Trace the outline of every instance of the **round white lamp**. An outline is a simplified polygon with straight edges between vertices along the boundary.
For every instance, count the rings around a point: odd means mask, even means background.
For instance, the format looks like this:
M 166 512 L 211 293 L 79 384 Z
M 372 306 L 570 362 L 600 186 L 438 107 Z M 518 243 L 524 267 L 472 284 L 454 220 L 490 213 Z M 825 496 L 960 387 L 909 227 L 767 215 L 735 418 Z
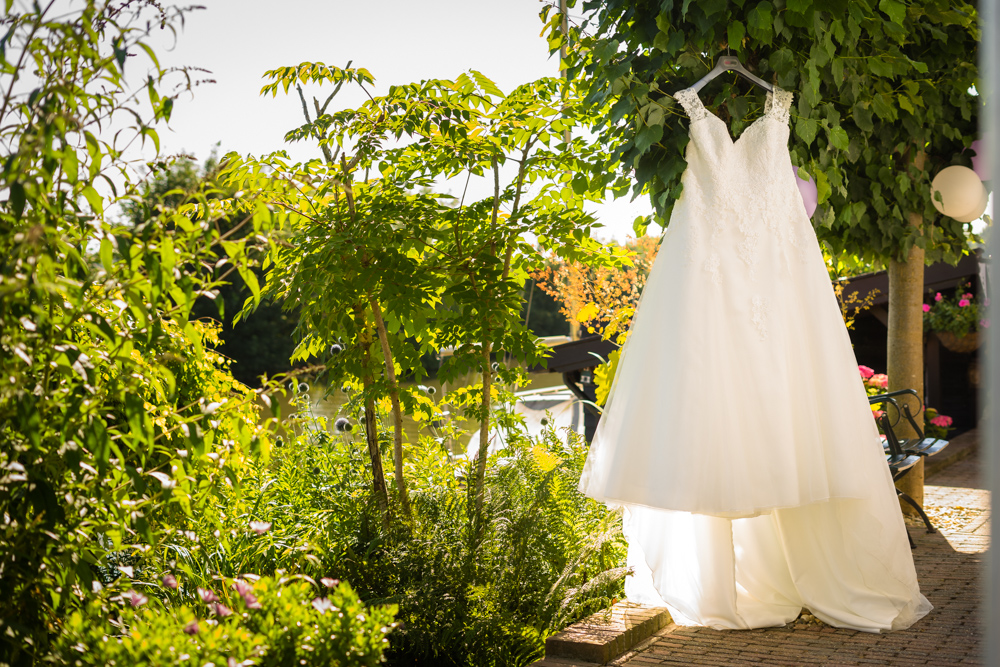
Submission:
M 977 213 L 970 221 L 980 217 L 986 206 L 976 212 L 985 200 L 986 192 L 981 180 L 973 170 L 963 166 L 955 165 L 941 170 L 932 180 L 931 195 L 932 203 L 939 212 L 960 221 L 973 213 Z
M 989 199 L 989 194 L 985 187 L 983 187 L 981 201 L 971 212 L 963 216 L 951 216 L 957 221 L 965 223 L 968 223 L 978 219 L 985 213 Z

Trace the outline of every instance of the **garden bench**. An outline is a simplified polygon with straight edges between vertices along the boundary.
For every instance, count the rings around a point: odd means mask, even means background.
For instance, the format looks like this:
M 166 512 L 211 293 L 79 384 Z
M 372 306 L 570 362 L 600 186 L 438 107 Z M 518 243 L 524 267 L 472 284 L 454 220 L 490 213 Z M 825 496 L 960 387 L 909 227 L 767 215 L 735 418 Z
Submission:
M 918 426 L 908 403 L 904 402 L 901 409 L 896 398 L 911 396 L 916 399 L 922 411 L 923 403 L 916 391 L 912 389 L 904 389 L 868 397 L 870 404 L 886 403 L 886 408 L 891 405 L 896 409 L 896 419 L 891 421 L 891 426 L 895 426 L 901 417 L 905 418 L 911 425 L 917 437 L 900 440 L 897 436 L 901 449 L 905 452 L 925 457 L 937 454 L 948 446 L 949 440 L 930 437 L 925 437 L 924 431 Z M 885 409 L 884 416 L 888 416 L 889 410 Z
M 883 446 L 894 483 L 905 476 L 922 458 L 938 453 L 950 444 L 947 440 L 926 437 L 916 422 L 908 404 L 904 403 L 901 409 L 897 398 L 912 395 L 923 406 L 919 396 L 915 390 L 906 389 L 868 397 L 871 405 L 884 404 L 883 414 L 876 419 L 883 432 Z M 897 495 L 917 511 L 927 528 L 928 534 L 937 532 L 923 509 L 912 497 L 896 488 Z M 892 427 L 898 423 L 900 418 L 906 418 L 913 428 L 916 437 L 900 440 Z M 889 406 L 895 407 L 896 419 L 890 419 Z M 915 546 L 909 535 L 911 547 Z

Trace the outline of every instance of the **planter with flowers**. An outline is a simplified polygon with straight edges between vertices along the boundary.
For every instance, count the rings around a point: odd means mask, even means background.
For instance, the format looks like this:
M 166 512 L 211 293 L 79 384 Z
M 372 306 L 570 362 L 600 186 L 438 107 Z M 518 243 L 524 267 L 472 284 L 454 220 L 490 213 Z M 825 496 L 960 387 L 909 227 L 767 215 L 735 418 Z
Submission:
M 924 436 L 945 439 L 953 422 L 951 417 L 940 414 L 935 408 L 925 407 L 924 412 Z M 859 364 L 858 369 L 865 385 L 866 391 L 869 396 L 873 396 L 886 393 L 888 389 L 888 376 L 884 374 L 876 374 L 872 368 Z M 873 418 L 877 419 L 883 415 L 885 406 L 881 403 L 871 404 Z
M 925 409 L 925 436 L 930 437 L 945 439 L 952 428 L 953 421 L 951 417 L 939 414 L 938 411 L 932 408 Z
M 924 318 L 924 330 L 933 332 L 947 349 L 961 353 L 968 353 L 977 349 L 981 343 L 980 331 L 989 327 L 989 320 L 985 318 L 988 300 L 978 301 L 968 290 L 970 285 L 966 284 L 950 298 L 945 297 L 939 292 L 935 294 L 931 302 L 923 304 Z

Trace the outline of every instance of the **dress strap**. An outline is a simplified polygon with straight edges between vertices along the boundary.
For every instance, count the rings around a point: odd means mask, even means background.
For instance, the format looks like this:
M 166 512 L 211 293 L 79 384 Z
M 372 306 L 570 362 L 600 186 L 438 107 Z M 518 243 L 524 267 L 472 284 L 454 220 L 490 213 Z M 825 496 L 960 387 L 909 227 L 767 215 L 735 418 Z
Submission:
M 793 97 L 793 92 L 783 90 L 775 86 L 773 92 L 767 95 L 764 108 L 764 114 L 769 115 L 782 122 L 787 123 L 789 120 L 789 110 Z
M 675 93 L 674 97 L 682 106 L 689 117 L 693 121 L 699 120 L 710 114 L 702 103 L 695 90 L 688 88 Z

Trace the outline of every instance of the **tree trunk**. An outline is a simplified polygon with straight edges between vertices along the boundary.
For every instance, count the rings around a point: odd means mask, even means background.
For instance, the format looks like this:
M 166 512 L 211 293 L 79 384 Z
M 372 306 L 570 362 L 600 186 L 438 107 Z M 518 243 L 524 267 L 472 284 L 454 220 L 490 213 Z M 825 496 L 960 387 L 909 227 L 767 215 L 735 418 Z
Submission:
M 377 331 L 384 358 L 387 380 L 388 380 L 394 425 L 394 475 L 403 514 L 408 517 L 410 512 L 407 489 L 403 472 L 403 463 L 402 438 L 403 434 L 402 415 L 399 398 L 399 392 L 392 354 L 389 344 L 387 332 L 381 313 L 380 305 L 374 297 L 369 297 L 369 301 L 374 317 Z
M 478 535 L 482 527 L 482 513 L 485 491 L 484 487 L 485 479 L 485 472 L 488 455 L 490 423 L 492 377 L 491 356 L 491 343 L 483 342 L 482 361 L 483 366 L 482 375 L 482 418 L 480 428 L 480 440 L 476 464 L 475 487 L 475 533 Z
M 904 389 L 914 389 L 923 398 L 923 316 L 921 307 L 923 294 L 924 272 L 924 250 L 914 244 L 904 262 L 891 259 L 888 270 L 889 284 L 888 363 L 889 391 Z M 897 482 L 897 487 L 909 495 L 919 504 L 923 505 L 924 464 L 922 460 L 904 477 Z M 894 428 L 901 438 L 916 436 L 910 424 L 903 418 Z M 909 218 L 910 225 L 922 226 L 922 215 L 910 213 Z M 923 428 L 923 410 L 914 415 L 916 423 Z M 901 503 L 904 512 L 913 515 L 917 513 L 907 504 Z M 908 402 L 912 411 L 916 411 L 921 406 L 911 398 Z
M 383 523 L 387 529 L 390 524 L 387 488 L 378 440 L 377 424 L 375 403 L 370 394 L 370 389 L 374 382 L 372 370 L 371 349 L 373 339 L 370 325 L 367 319 L 364 304 L 359 303 L 354 306 L 354 317 L 360 331 L 360 341 L 364 368 L 362 378 L 365 394 L 365 433 L 370 457 L 373 480 L 373 489 L 380 509 L 383 515 Z

